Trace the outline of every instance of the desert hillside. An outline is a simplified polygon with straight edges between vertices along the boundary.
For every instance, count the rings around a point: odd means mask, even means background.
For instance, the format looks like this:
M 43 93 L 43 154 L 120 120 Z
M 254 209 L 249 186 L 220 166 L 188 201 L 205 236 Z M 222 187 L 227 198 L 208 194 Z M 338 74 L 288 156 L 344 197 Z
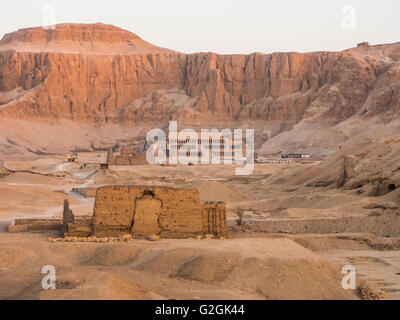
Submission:
M 134 34 L 113 26 L 101 24 L 86 25 L 64 24 L 53 29 L 35 28 L 23 29 L 4 36 L 0 43 L 0 125 L 1 131 L 0 144 L 3 153 L 20 153 L 33 152 L 41 154 L 58 153 L 65 149 L 92 150 L 143 136 L 149 128 L 165 126 L 170 119 L 179 120 L 182 126 L 223 127 L 249 127 L 257 129 L 256 143 L 262 154 L 269 155 L 283 152 L 307 152 L 319 156 L 329 154 L 343 144 L 354 142 L 358 138 L 378 135 L 387 136 L 397 130 L 400 92 L 399 78 L 400 43 L 356 48 L 340 52 L 289 53 L 220 55 L 213 53 L 185 54 L 152 45 Z M 105 137 L 98 134 L 105 131 L 109 133 Z M 48 134 L 56 131 L 61 133 L 56 136 Z

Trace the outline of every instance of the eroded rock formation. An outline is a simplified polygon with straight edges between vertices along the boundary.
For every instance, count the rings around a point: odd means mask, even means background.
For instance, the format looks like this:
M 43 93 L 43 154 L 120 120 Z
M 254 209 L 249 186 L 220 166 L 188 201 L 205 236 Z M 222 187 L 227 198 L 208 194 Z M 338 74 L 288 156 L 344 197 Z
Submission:
M 302 131 L 309 125 L 326 125 L 333 126 L 354 116 L 366 119 L 379 115 L 387 120 L 399 111 L 400 93 L 400 72 L 398 66 L 400 55 L 400 44 L 360 47 L 341 52 L 285 53 L 238 55 L 220 55 L 212 53 L 184 54 L 152 45 L 144 41 L 134 34 L 116 27 L 102 24 L 86 25 L 57 25 L 55 30 L 39 28 L 24 29 L 4 36 L 0 43 L 0 119 L 17 119 L 41 121 L 67 119 L 81 123 L 134 125 L 138 127 L 157 125 L 162 126 L 173 118 L 184 123 L 208 126 L 231 126 L 235 123 L 257 123 L 259 127 L 269 126 L 269 133 L 258 133 L 256 144 L 260 145 L 268 138 L 291 129 L 297 124 L 303 124 Z M 10 142 L 3 142 L 12 147 Z
M 181 89 L 190 98 L 196 99 L 190 107 L 196 115 L 218 114 L 229 119 L 262 119 L 286 120 L 296 122 L 303 118 L 310 105 L 327 102 L 324 109 L 318 110 L 324 118 L 338 120 L 349 117 L 360 109 L 374 89 L 390 83 L 381 94 L 370 97 L 368 113 L 376 113 L 395 105 L 399 92 L 394 80 L 399 78 L 395 61 L 400 57 L 400 45 L 360 48 L 342 52 L 288 53 L 237 55 L 220 55 L 209 53 L 186 55 L 151 45 L 130 32 L 111 26 L 96 24 L 92 25 L 59 25 L 55 30 L 39 28 L 25 29 L 6 35 L 0 43 L 0 88 L 3 104 L 1 111 L 2 116 L 25 117 L 66 118 L 87 121 L 125 121 L 125 117 L 119 118 L 119 112 L 134 101 L 160 89 Z M 179 110 L 166 110 L 161 102 L 163 94 L 153 94 L 152 103 L 143 108 L 152 111 L 153 119 L 158 120 L 165 112 L 183 116 Z M 129 120 L 140 121 L 144 116 L 143 111 L 136 102 L 137 110 L 130 110 L 135 116 L 126 116 Z M 15 101 L 11 96 L 18 96 L 20 101 Z M 29 95 L 30 99 L 20 99 Z

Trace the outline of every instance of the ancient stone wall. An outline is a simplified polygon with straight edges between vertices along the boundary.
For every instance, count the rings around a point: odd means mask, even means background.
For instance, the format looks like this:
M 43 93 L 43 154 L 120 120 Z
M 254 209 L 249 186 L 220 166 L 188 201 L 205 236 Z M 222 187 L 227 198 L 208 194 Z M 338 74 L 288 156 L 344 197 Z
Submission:
M 246 229 L 254 232 L 271 233 L 302 234 L 320 234 L 355 233 L 369 233 L 384 237 L 388 236 L 393 237 L 400 237 L 400 231 L 399 227 L 400 221 L 400 216 L 379 216 L 375 217 L 371 216 L 361 216 L 334 218 L 310 219 L 280 220 L 273 220 L 261 222 L 246 222 Z
M 97 188 L 95 187 L 86 187 L 82 188 L 73 188 L 72 191 L 86 198 L 95 198 L 97 190 Z
M 64 201 L 63 220 L 63 226 L 62 228 L 63 232 L 66 232 L 68 228 L 68 224 L 72 224 L 75 222 L 75 218 L 73 213 L 71 209 L 69 207 L 69 202 L 66 198 Z
M 174 189 L 165 187 L 146 187 L 113 186 L 99 188 L 97 192 L 92 223 L 94 236 L 112 236 L 130 233 L 136 236 L 144 236 L 159 235 L 163 238 L 188 238 L 211 233 L 217 236 L 225 235 L 226 225 L 225 205 L 221 203 L 204 205 L 200 201 L 200 196 L 197 190 Z
M 203 219 L 204 233 L 209 234 L 213 234 L 219 236 L 226 236 L 227 227 L 226 220 L 227 222 L 226 215 L 226 204 L 221 202 L 219 203 L 207 203 L 203 205 Z

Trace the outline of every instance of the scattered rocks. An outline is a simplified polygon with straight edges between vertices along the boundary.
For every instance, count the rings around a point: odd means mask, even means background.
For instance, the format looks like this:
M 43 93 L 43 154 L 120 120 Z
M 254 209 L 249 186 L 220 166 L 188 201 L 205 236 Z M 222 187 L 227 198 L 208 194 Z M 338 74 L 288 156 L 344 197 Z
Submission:
M 54 238 L 49 238 L 46 240 L 53 243 L 62 242 L 83 242 L 102 243 L 130 242 L 134 239 L 131 234 L 128 234 L 117 237 L 110 237 L 98 238 L 94 236 L 86 237 L 76 237 Z M 208 239 L 206 240 L 215 239 L 226 240 L 225 236 L 216 238 L 213 234 L 206 234 L 205 236 L 199 235 L 196 236 L 195 240 L 199 240 Z M 146 240 L 151 241 L 160 241 L 161 239 L 159 235 L 153 235 L 145 238 Z
M 375 292 L 366 284 L 364 283 L 360 285 L 358 289 L 359 293 L 359 297 L 360 296 L 362 300 L 382 300 L 386 299 L 386 295 L 384 293 L 380 292 Z
M 129 242 L 133 240 L 132 236 L 128 234 L 118 237 L 112 237 L 98 238 L 94 236 L 86 237 L 75 237 L 55 238 L 49 238 L 47 239 L 48 241 L 53 243 L 62 242 L 87 242 L 100 243 L 121 242 Z
M 123 241 L 128 242 L 132 240 L 132 236 L 129 234 L 127 234 L 122 236 L 118 239 L 121 241 Z
M 153 241 L 160 241 L 160 236 L 156 235 L 155 235 L 147 237 L 146 236 L 146 240 Z

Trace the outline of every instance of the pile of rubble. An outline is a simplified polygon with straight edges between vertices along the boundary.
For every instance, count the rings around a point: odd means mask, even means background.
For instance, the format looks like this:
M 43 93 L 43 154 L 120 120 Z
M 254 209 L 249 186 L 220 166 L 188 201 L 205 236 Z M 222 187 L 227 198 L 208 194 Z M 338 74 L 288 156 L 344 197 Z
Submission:
M 360 298 L 363 300 L 384 300 L 387 298 L 385 294 L 379 291 L 380 292 L 376 292 L 370 288 L 367 284 L 363 283 L 358 288 Z
M 118 242 L 130 242 L 134 239 L 131 234 L 127 234 L 117 237 L 98 237 L 94 236 L 84 237 L 77 237 L 69 236 L 62 238 L 48 238 L 47 240 L 52 243 L 61 242 L 93 242 L 97 243 Z M 200 240 L 207 240 L 214 239 L 225 240 L 225 237 L 216 237 L 212 234 L 208 234 L 204 236 L 199 236 L 191 239 Z M 154 236 L 149 236 L 144 239 L 151 241 L 161 241 L 160 236 L 156 235 L 152 235 Z
M 74 237 L 54 238 L 48 238 L 48 241 L 55 243 L 58 242 L 95 242 L 99 243 L 112 242 L 129 242 L 133 239 L 131 235 L 127 234 L 128 235 L 124 235 L 117 237 L 110 237 L 98 238 L 94 236 L 86 237 Z

